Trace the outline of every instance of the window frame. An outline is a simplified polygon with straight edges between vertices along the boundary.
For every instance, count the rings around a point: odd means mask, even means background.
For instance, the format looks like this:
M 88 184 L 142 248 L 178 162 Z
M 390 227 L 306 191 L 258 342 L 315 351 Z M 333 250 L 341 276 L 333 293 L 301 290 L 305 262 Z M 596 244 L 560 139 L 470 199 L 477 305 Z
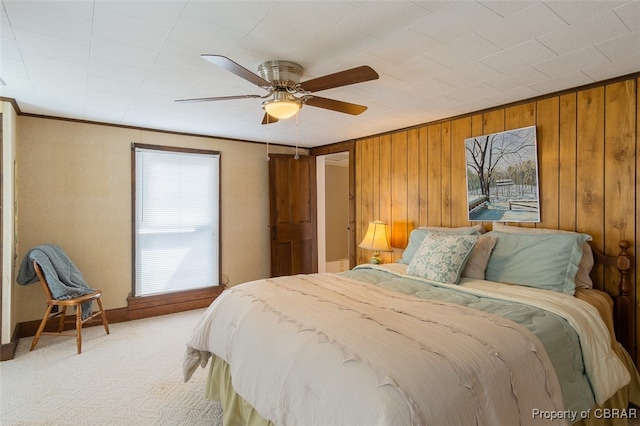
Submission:
M 205 307 L 223 291 L 225 286 L 222 280 L 222 213 L 221 209 L 222 197 L 222 156 L 220 151 L 149 144 L 131 143 L 131 251 L 131 291 L 128 300 L 129 310 L 156 308 L 160 307 L 160 314 L 198 308 Z M 194 154 L 219 155 L 218 184 L 218 259 L 218 285 L 195 289 L 181 290 L 151 295 L 136 295 L 136 247 L 137 243 L 136 208 L 136 148 L 141 149 Z M 161 309 L 165 305 L 172 305 L 172 309 Z M 134 314 L 134 318 L 148 316 L 142 313 L 139 317 Z

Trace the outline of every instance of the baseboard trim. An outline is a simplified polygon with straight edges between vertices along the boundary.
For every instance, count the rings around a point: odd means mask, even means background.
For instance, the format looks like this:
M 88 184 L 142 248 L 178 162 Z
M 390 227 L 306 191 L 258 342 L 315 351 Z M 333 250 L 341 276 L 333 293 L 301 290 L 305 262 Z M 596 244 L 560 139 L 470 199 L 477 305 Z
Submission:
M 11 341 L 8 343 L 0 346 L 0 361 L 5 361 L 10 360 L 14 358 L 18 343 L 19 339 L 19 329 L 21 325 L 17 324 L 14 330 Z
M 127 307 L 106 310 L 107 319 L 110 324 L 153 317 L 208 307 L 224 290 L 225 286 L 217 286 L 211 288 L 161 295 L 142 297 L 129 297 Z M 14 358 L 19 338 L 31 337 L 35 335 L 42 319 L 18 323 L 11 342 L 1 346 L 0 361 L 10 360 Z M 84 327 L 101 326 L 102 322 L 98 317 L 92 321 L 85 323 Z M 50 321 L 45 328 L 45 331 L 57 331 L 57 321 Z M 75 326 L 75 321 L 65 324 L 64 330 L 73 330 Z M 75 319 L 75 315 L 70 317 L 71 321 Z

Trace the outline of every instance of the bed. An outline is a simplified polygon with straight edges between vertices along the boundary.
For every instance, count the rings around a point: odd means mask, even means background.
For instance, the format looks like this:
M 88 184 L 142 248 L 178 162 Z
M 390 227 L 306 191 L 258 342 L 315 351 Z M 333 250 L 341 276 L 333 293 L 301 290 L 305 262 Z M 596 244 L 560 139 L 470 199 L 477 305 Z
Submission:
M 620 273 L 616 318 L 628 321 L 630 260 L 625 240 L 617 257 L 606 256 L 590 247 L 588 234 L 496 225 L 490 233 L 478 226 L 455 228 L 417 228 L 413 232 L 399 262 L 381 265 L 361 265 L 344 273 L 300 275 L 253 281 L 226 289 L 205 312 L 188 340 L 184 363 L 184 376 L 187 381 L 198 367 L 209 367 L 208 398 L 223 401 L 225 424 L 407 425 L 622 424 L 638 416 L 632 404 L 640 403 L 639 376 L 628 353 L 615 336 L 611 296 L 594 288 L 589 274 L 595 261 L 616 266 Z

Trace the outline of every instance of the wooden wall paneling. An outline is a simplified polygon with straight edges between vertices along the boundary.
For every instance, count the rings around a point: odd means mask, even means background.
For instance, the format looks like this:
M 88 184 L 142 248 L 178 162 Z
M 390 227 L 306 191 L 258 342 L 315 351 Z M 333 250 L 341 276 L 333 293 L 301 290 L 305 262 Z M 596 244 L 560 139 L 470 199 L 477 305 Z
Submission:
M 419 128 L 419 219 L 415 226 L 426 225 L 428 222 L 429 200 L 429 160 L 428 137 L 427 126 Z
M 464 226 L 469 226 L 472 224 L 468 220 L 468 201 L 466 197 L 466 155 L 465 151 L 464 140 L 471 136 L 471 118 L 467 117 L 453 121 L 451 127 L 451 154 L 450 158 L 451 164 L 451 226 L 457 227 Z
M 373 153 L 374 139 L 370 138 L 362 141 L 356 144 L 356 239 L 358 245 L 363 238 L 369 222 L 373 216 L 374 208 L 374 192 L 379 191 L 379 182 L 374 182 L 374 157 Z M 356 264 L 367 263 L 366 254 L 363 249 L 357 248 Z
M 441 154 L 440 158 L 441 164 L 441 179 L 440 183 L 441 187 L 441 226 L 451 226 L 452 218 L 452 213 L 451 202 L 452 196 L 451 175 L 452 171 L 451 156 L 451 121 L 445 121 L 441 127 Z
M 623 239 L 632 240 L 635 236 L 635 221 L 629 219 L 634 217 L 635 207 L 634 199 L 635 193 L 635 160 L 633 155 L 636 149 L 635 134 L 636 107 L 635 102 L 636 94 L 635 82 L 631 80 L 605 85 L 604 156 L 604 207 L 604 239 L 606 251 L 617 252 L 618 242 Z M 608 266 L 605 270 L 605 287 L 607 291 L 614 292 L 618 286 L 618 276 L 616 268 Z
M 380 154 L 381 156 L 381 148 L 380 137 L 375 137 L 372 142 L 372 156 L 373 160 L 372 177 L 371 176 L 372 181 L 375 186 L 375 190 L 373 194 L 373 208 L 371 212 L 371 217 L 369 220 L 380 220 L 381 187 L 389 182 L 382 182 L 380 173 L 381 161 Z
M 391 214 L 389 223 L 390 241 L 392 247 L 402 248 L 406 247 L 406 243 L 408 232 L 408 131 L 400 131 L 392 134 L 391 139 Z
M 536 127 L 538 151 L 538 169 L 540 212 L 541 222 L 535 226 L 547 228 L 558 228 L 559 220 L 559 100 L 557 96 L 539 101 L 536 106 L 537 114 L 537 123 Z
M 408 236 L 411 231 L 419 225 L 420 217 L 420 167 L 421 145 L 421 128 L 416 128 L 408 130 L 407 142 L 408 146 L 407 171 L 408 186 L 407 191 L 407 232 L 406 239 L 401 247 L 406 247 L 408 240 Z
M 505 109 L 499 109 L 497 110 L 489 111 L 483 115 L 483 131 L 480 135 L 495 133 L 505 131 Z
M 379 148 L 379 175 L 380 187 L 378 204 L 379 216 L 371 220 L 380 220 L 389 224 L 392 219 L 392 172 L 393 174 L 392 165 L 393 152 L 392 141 L 392 136 L 388 134 L 380 137 Z M 388 263 L 392 261 L 392 254 L 386 253 L 382 253 L 383 263 Z
M 372 209 L 369 213 L 369 217 L 367 219 L 367 227 L 369 222 L 370 221 L 381 220 L 381 213 L 380 209 L 381 201 L 381 194 L 382 188 L 386 186 L 388 189 L 388 182 L 382 182 L 380 173 L 381 169 L 380 146 L 380 137 L 375 137 L 372 141 L 372 173 L 371 180 L 375 187 L 372 200 L 373 200 Z M 369 262 L 372 254 L 371 252 L 364 250 L 364 256 L 367 263 Z M 366 232 L 366 226 L 363 232 Z
M 485 114 L 477 114 L 471 116 L 471 137 L 478 136 L 485 134 L 484 126 L 485 120 Z
M 560 229 L 569 230 L 576 230 L 576 195 L 577 163 L 576 159 L 577 153 L 577 140 L 576 129 L 577 115 L 576 108 L 577 102 L 576 97 L 576 93 L 570 93 L 559 97 L 559 161 L 561 166 L 559 170 L 559 202 L 558 223 Z
M 634 187 L 637 173 L 634 155 L 636 151 L 636 133 L 637 105 L 635 104 L 637 87 L 634 80 L 628 80 L 605 86 L 605 207 L 604 211 L 605 239 L 605 246 L 608 252 L 616 250 L 621 239 L 630 240 L 635 237 L 636 221 L 630 218 L 637 218 L 635 202 L 634 198 L 636 191 Z M 617 293 L 619 278 L 617 269 L 613 267 L 605 267 L 604 285 L 608 292 Z M 631 285 L 630 299 L 635 301 L 636 293 L 636 287 Z M 632 312 L 630 322 L 635 325 L 636 312 Z M 629 278 L 634 282 L 636 272 L 632 270 Z M 635 336 L 636 331 L 634 326 L 631 330 L 631 335 Z
M 356 256 L 356 264 L 361 263 L 360 254 L 361 256 L 361 251 L 357 245 L 361 241 L 362 235 L 362 226 L 363 210 L 365 205 L 363 197 L 365 190 L 364 180 L 362 176 L 368 157 L 366 151 L 367 140 L 365 139 L 355 145 L 356 158 L 355 173 L 355 224 L 356 244 L 355 248 Z
M 601 86 L 577 92 L 577 138 L 578 142 L 577 159 L 577 172 L 576 191 L 577 196 L 576 217 L 577 230 L 591 235 L 597 248 L 604 251 L 604 153 L 604 87 Z M 598 287 L 603 285 L 604 271 L 601 269 L 594 271 Z
M 535 102 L 529 102 L 527 103 L 521 104 L 506 108 L 505 113 L 505 125 L 504 130 L 509 130 L 536 125 L 536 115 L 537 111 Z M 537 223 L 529 222 L 523 222 L 518 224 L 520 227 L 535 227 Z M 541 158 L 539 154 L 537 158 Z
M 427 221 L 422 225 L 435 226 L 439 226 L 442 222 L 442 209 L 440 204 L 442 199 L 441 176 L 441 153 L 442 149 L 441 132 L 441 123 L 428 126 L 427 130 L 428 134 L 428 141 L 427 148 L 428 152 L 427 171 L 428 192 L 427 197 Z
M 596 247 L 610 254 L 617 254 L 619 238 L 627 238 L 633 242 L 630 252 L 636 265 L 631 272 L 630 281 L 637 285 L 640 275 L 637 271 L 640 258 L 637 248 L 640 237 L 640 187 L 638 180 L 640 173 L 640 112 L 636 106 L 640 104 L 639 79 L 635 78 L 585 88 L 516 105 L 482 112 L 357 141 L 357 195 L 359 232 L 361 240 L 369 220 L 397 221 L 399 217 L 407 217 L 408 229 L 422 225 L 440 225 L 463 226 L 468 223 L 466 209 L 466 173 L 464 163 L 463 141 L 467 138 L 532 125 L 537 127 L 542 210 L 540 227 L 581 231 L 593 236 Z M 612 290 L 618 277 L 602 268 L 595 271 L 595 287 Z M 636 305 L 635 340 L 640 339 L 639 315 L 640 295 L 636 290 L 634 300 Z M 491 230 L 492 222 L 484 222 L 484 227 Z M 368 262 L 369 252 L 359 258 Z M 634 355 L 640 359 L 640 353 L 637 349 Z
M 362 214 L 362 207 L 363 203 L 362 196 L 363 188 L 362 171 L 361 169 L 364 162 L 363 160 L 366 154 L 363 152 L 364 140 L 359 143 L 356 143 L 354 148 L 355 150 L 355 160 L 354 173 L 355 177 L 354 188 L 355 217 L 354 228 L 356 242 L 355 245 L 355 263 L 356 265 L 360 263 L 360 249 L 357 247 L 361 240 L 360 238 L 362 234 L 361 228 Z
M 531 126 L 536 125 L 537 116 L 536 115 L 537 112 L 536 107 L 537 107 L 536 102 L 529 102 L 527 103 L 519 104 L 505 109 L 505 126 L 504 130 L 509 130 Z
M 636 360 L 640 359 L 640 349 L 637 343 L 640 339 L 640 328 L 637 320 L 640 316 L 638 310 L 640 306 L 640 291 L 637 290 L 640 285 L 640 250 L 637 249 L 640 244 L 640 182 L 640 103 L 640 77 L 636 81 L 636 135 L 635 156 L 636 160 L 635 179 L 635 197 L 636 205 L 634 217 L 635 219 L 635 227 L 636 231 L 633 249 L 635 256 L 632 279 L 632 284 L 636 290 L 635 296 L 636 300 L 635 324 L 636 326 Z

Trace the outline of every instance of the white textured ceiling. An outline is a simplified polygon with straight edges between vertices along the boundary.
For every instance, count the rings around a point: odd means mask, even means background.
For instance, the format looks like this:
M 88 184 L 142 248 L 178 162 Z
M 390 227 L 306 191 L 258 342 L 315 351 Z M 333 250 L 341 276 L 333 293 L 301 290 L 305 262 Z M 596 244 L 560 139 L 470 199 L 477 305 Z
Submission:
M 450 117 L 640 71 L 640 1 L 207 1 L 181 0 L 159 1 L 46 1 L 2 0 L 0 59 L 0 97 L 16 99 L 21 112 L 197 134 L 310 147 L 361 137 Z M 367 111 L 357 117 L 304 105 L 296 118 L 265 126 L 260 124 L 263 116 L 260 98 L 200 103 L 175 103 L 174 99 L 266 93 L 262 89 L 200 58 L 201 53 L 224 55 L 253 72 L 263 61 L 279 59 L 299 62 L 305 69 L 302 81 L 362 65 L 370 65 L 381 77 L 377 80 L 316 93 L 320 96 L 369 106 Z

